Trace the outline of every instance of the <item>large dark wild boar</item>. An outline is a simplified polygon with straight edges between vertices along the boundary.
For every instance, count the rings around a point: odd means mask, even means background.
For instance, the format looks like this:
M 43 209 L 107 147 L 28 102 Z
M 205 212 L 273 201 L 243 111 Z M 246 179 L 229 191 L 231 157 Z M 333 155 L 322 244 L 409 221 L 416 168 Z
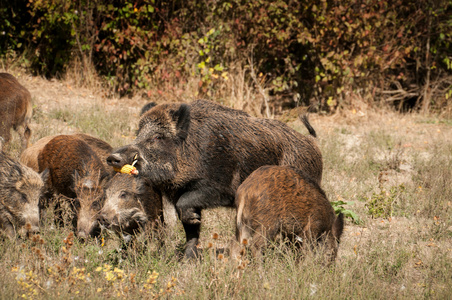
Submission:
M 151 229 L 156 228 L 155 226 L 163 222 L 162 201 L 160 192 L 152 187 L 149 181 L 139 176 L 134 176 L 127 174 L 118 173 L 108 182 L 105 192 L 106 197 L 104 205 L 101 211 L 101 219 L 104 225 L 118 233 L 127 235 L 131 235 L 147 226 Z
M 138 135 L 132 144 L 119 148 L 107 159 L 109 164 L 117 168 L 132 163 L 137 154 L 136 167 L 141 175 L 149 179 L 176 208 L 185 230 L 187 242 L 185 252 L 185 257 L 193 257 L 197 255 L 196 248 L 199 239 L 202 209 L 222 206 L 233 207 L 236 189 L 251 172 L 263 165 L 290 165 L 303 170 L 320 184 L 322 173 L 322 157 L 315 138 L 315 132 L 305 116 L 302 120 L 312 136 L 304 136 L 280 121 L 252 117 L 242 111 L 235 110 L 209 101 L 197 100 L 190 104 L 173 103 L 157 105 L 144 114 L 139 121 Z
M 28 90 L 19 83 L 15 77 L 7 73 L 0 73 L 0 136 L 4 138 L 6 144 L 11 140 L 11 128 L 18 132 L 21 137 L 22 147 L 23 151 L 28 145 L 31 134 L 31 130 L 28 126 L 32 116 L 31 96 Z
M 43 172 L 41 175 L 27 167 L 5 155 L 1 150 L 0 145 L 0 230 L 8 236 L 12 238 L 17 234 L 24 236 L 25 234 L 29 235 L 39 231 L 39 211 L 38 207 L 39 199 L 43 190 L 44 184 L 43 182 L 48 174 L 48 171 Z
M 20 158 L 20 162 L 26 165 L 34 170 L 38 172 L 39 171 L 38 158 L 39 155 L 48 142 L 58 135 L 53 135 L 51 136 L 47 136 L 40 139 L 33 144 L 22 152 Z M 86 142 L 97 155 L 103 163 L 106 170 L 113 172 L 113 169 L 107 164 L 106 159 L 111 153 L 113 149 L 108 143 L 104 141 L 89 135 L 81 133 L 73 134 L 71 136 L 78 138 Z
M 104 198 L 104 186 L 109 178 L 109 174 L 105 169 L 101 161 L 92 148 L 85 142 L 81 139 L 73 135 L 59 135 L 48 142 L 38 156 L 39 170 L 49 169 L 49 178 L 46 184 L 53 195 L 64 195 L 74 209 L 74 214 L 73 223 L 76 228 L 77 237 L 84 238 L 95 235 L 99 233 L 98 214 L 103 204 Z M 65 198 L 57 197 L 61 201 Z
M 270 241 L 275 241 L 278 236 L 289 239 L 293 243 L 300 245 L 305 241 L 312 243 L 319 243 L 324 245 L 330 262 L 335 260 L 340 239 L 344 225 L 343 215 L 336 216 L 334 211 L 324 192 L 317 183 L 301 172 L 287 166 L 263 166 L 253 172 L 239 187 L 236 194 L 237 219 L 236 238 L 238 243 L 249 245 L 255 255 Z

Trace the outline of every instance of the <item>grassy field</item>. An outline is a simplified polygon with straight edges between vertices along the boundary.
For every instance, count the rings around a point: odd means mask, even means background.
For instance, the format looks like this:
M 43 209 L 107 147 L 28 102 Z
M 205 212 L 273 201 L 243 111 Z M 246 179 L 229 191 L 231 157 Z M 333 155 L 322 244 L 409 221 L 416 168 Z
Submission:
M 234 235 L 234 211 L 228 208 L 205 211 L 201 242 L 203 256 L 201 262 L 179 261 L 177 250 L 184 241 L 184 235 L 180 223 L 175 230 L 162 229 L 159 233 L 139 235 L 126 250 L 121 245 L 121 239 L 106 232 L 100 239 L 81 243 L 72 235 L 70 226 L 59 227 L 53 224 L 52 212 L 48 211 L 40 235 L 28 240 L 1 240 L 0 248 L 0 298 L 63 299 L 145 298 L 200 299 L 451 299 L 452 292 L 452 121 L 417 115 L 402 115 L 387 111 L 348 111 L 332 116 L 310 115 L 310 120 L 317 133 L 325 164 L 323 186 L 330 201 L 344 201 L 343 208 L 357 214 L 359 220 L 348 219 L 335 264 L 328 268 L 322 264 L 322 258 L 313 253 L 305 253 L 303 261 L 298 261 L 293 249 L 286 245 L 278 245 L 268 252 L 264 259 L 257 261 L 247 257 L 238 262 L 224 255 L 218 255 L 216 250 L 223 249 Z M 55 81 L 51 82 L 23 74 L 14 74 L 32 92 L 34 107 L 32 143 L 43 136 L 62 133 L 85 132 L 105 140 L 115 147 L 129 143 L 133 137 L 143 99 L 106 99 L 95 91 L 71 87 L 69 83 Z M 13 157 L 19 157 L 17 135 L 7 150 Z M 302 123 L 284 118 L 295 129 L 305 133 Z

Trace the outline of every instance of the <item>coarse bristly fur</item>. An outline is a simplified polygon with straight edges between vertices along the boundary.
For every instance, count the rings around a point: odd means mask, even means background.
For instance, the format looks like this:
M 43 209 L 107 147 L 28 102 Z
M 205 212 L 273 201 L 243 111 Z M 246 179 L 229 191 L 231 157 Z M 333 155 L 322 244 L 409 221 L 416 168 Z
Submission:
M 343 215 L 336 216 L 334 210 L 320 186 L 303 172 L 287 166 L 263 166 L 253 172 L 239 187 L 236 195 L 237 217 L 236 238 L 238 243 L 242 245 L 249 245 L 254 255 L 259 254 L 269 241 L 274 242 L 278 236 L 286 237 L 293 243 L 300 246 L 307 243 L 323 245 L 330 262 L 335 260 L 341 235 L 344 227 Z
M 31 134 L 31 130 L 28 126 L 31 120 L 32 114 L 31 93 L 19 83 L 15 77 L 7 73 L 0 73 L 0 136 L 4 138 L 6 144 L 11 140 L 11 129 L 13 129 L 19 133 L 21 137 L 22 147 L 22 152 L 28 145 Z
M 38 159 L 39 155 L 46 145 L 50 141 L 58 135 L 53 135 L 41 138 L 22 152 L 20 158 L 20 162 L 26 165 L 34 170 L 38 172 L 39 170 Z M 105 169 L 114 172 L 112 168 L 107 165 L 106 159 L 111 153 L 113 149 L 108 143 L 95 137 L 86 134 L 80 133 L 70 135 L 80 139 L 87 143 L 96 154 L 104 165 Z
M 104 225 L 117 233 L 128 234 L 133 234 L 142 229 L 148 227 L 152 229 L 163 222 L 162 201 L 161 195 L 159 191 L 152 187 L 149 181 L 142 177 L 118 173 L 108 183 L 105 191 L 106 197 L 104 205 L 101 211 L 101 219 Z
M 315 138 L 315 132 L 305 117 L 303 121 L 309 130 L 310 135 L 302 135 L 280 121 L 252 117 L 245 112 L 233 109 L 206 100 L 197 100 L 190 104 L 174 103 L 157 105 L 145 113 L 140 119 L 138 134 L 133 143 L 115 150 L 111 156 L 107 159 L 110 165 L 117 167 L 132 163 L 137 156 L 136 167 L 141 175 L 149 179 L 176 208 L 185 230 L 187 241 L 185 253 L 186 257 L 196 257 L 196 247 L 199 237 L 202 209 L 222 206 L 233 207 L 236 189 L 251 172 L 264 165 L 289 165 L 303 170 L 317 182 L 321 182 L 323 164 L 322 157 Z
M 39 169 L 42 170 L 48 168 L 50 175 L 46 184 L 51 192 L 47 197 L 54 195 L 62 195 L 66 197 L 58 197 L 56 205 L 57 207 L 62 205 L 58 201 L 70 201 L 73 208 L 73 223 L 76 228 L 77 236 L 84 239 L 90 236 L 94 236 L 99 233 L 98 214 L 103 204 L 104 196 L 103 189 L 110 176 L 100 159 L 90 145 L 83 140 L 74 135 L 59 135 L 48 142 L 38 156 Z M 43 203 L 43 207 L 49 204 Z
M 12 159 L 0 151 L 0 227 L 2 232 L 12 238 L 17 234 L 22 235 L 35 233 L 39 231 L 39 209 L 38 205 L 41 194 L 43 192 L 44 182 L 48 174 L 47 170 L 40 175 L 31 169 Z

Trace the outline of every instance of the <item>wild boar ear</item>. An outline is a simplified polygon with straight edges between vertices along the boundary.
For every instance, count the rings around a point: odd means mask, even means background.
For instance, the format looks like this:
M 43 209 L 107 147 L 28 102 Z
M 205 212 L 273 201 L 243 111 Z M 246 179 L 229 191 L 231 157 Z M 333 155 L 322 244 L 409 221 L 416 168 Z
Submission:
M 23 186 L 24 186 L 24 181 L 22 180 L 17 180 L 15 184 L 15 187 L 17 191 L 21 191 Z
M 137 193 L 135 194 L 142 195 L 143 195 L 147 193 L 149 188 L 150 185 L 151 187 L 151 184 L 149 180 L 143 177 L 138 177 L 140 178 L 135 178 L 136 188 Z
M 99 181 L 99 185 L 103 187 L 106 187 L 112 178 L 113 176 L 110 174 L 106 172 L 105 173 L 101 173 L 100 179 Z
M 10 175 L 8 179 L 13 179 L 17 180 L 22 177 L 23 173 L 23 172 L 22 168 L 20 164 L 14 164 L 11 166 L 11 170 Z
M 172 114 L 172 118 L 176 123 L 177 134 L 179 138 L 184 139 L 187 137 L 190 123 L 190 106 L 186 104 L 181 104 L 178 110 L 176 111 Z
M 45 184 L 48 180 L 50 175 L 49 170 L 47 167 L 45 170 L 40 173 L 41 178 Z
M 81 178 L 81 176 L 77 170 L 74 170 L 74 172 L 72 176 L 73 178 L 72 184 L 72 188 L 70 188 L 74 191 L 75 191 L 75 187 L 77 183 Z

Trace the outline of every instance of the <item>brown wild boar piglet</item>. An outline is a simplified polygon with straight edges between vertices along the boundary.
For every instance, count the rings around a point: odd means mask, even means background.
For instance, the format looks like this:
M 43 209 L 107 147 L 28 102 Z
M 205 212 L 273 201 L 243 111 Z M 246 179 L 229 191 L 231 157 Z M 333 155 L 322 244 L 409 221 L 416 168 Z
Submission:
M 73 209 L 73 223 L 76 228 L 77 237 L 84 238 L 97 235 L 100 229 L 98 222 L 98 214 L 103 204 L 104 198 L 104 185 L 109 180 L 109 175 L 100 159 L 90 145 L 81 139 L 73 135 L 59 135 L 48 142 L 38 156 L 39 170 L 49 169 L 49 178 L 46 183 L 51 195 L 62 195 L 65 197 L 58 197 L 56 205 L 57 208 L 62 205 L 58 201 L 69 201 Z M 49 205 L 44 202 L 42 206 Z
M 239 187 L 236 195 L 237 217 L 236 238 L 237 242 L 243 245 L 249 245 L 253 254 L 257 256 L 268 241 L 275 241 L 277 237 L 281 236 L 300 246 L 306 241 L 310 243 L 319 243 L 324 245 L 330 262 L 335 260 L 340 239 L 344 225 L 343 215 L 336 216 L 334 210 L 323 191 L 318 184 L 303 173 L 291 167 L 283 166 L 263 166 L 252 173 Z M 235 257 L 237 249 L 232 253 Z

